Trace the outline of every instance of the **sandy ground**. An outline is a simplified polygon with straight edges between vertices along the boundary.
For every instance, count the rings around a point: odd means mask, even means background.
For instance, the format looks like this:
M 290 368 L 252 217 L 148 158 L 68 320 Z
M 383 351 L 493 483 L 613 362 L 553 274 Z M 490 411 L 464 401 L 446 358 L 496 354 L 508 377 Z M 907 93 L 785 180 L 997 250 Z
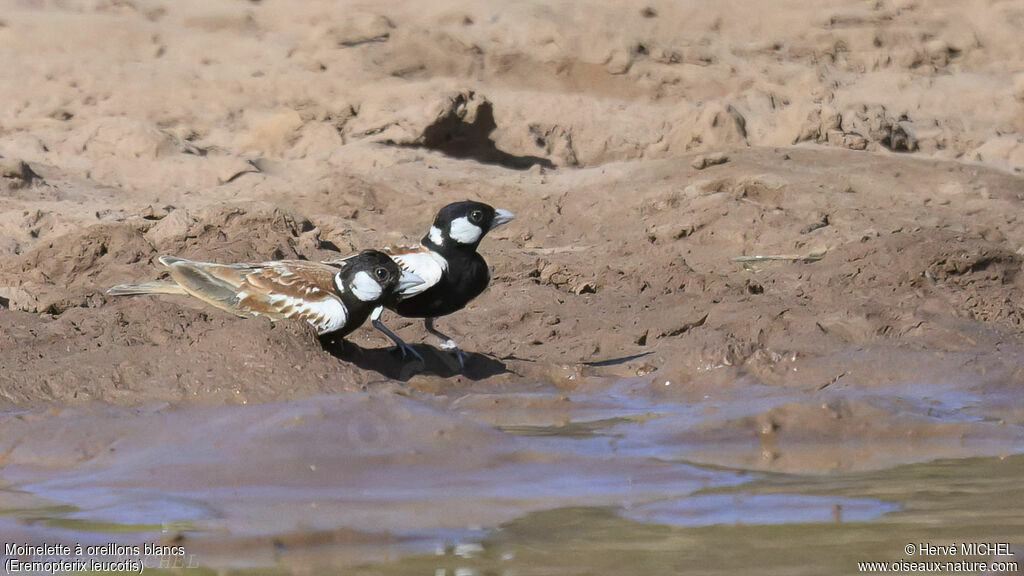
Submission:
M 978 454 L 1013 453 L 1021 446 L 1024 312 L 1024 80 L 1024 6 L 1014 1 L 623 2 L 413 3 L 159 0 L 6 1 L 0 3 L 0 399 L 12 411 L 91 407 L 95 401 L 128 407 L 178 406 L 202 421 L 202 406 L 276 402 L 347 392 L 410 396 L 435 408 L 469 414 L 475 425 L 566 424 L 566 395 L 608 392 L 679 404 L 717 402 L 714 414 L 682 432 L 669 425 L 648 427 L 640 443 L 675 447 L 677 457 L 739 467 L 805 471 L 875 468 L 934 457 L 974 455 L 971 441 L 992 442 Z M 369 327 L 325 350 L 306 325 L 237 319 L 184 298 L 109 298 L 103 290 L 116 283 L 157 278 L 161 253 L 221 262 L 286 258 L 328 259 L 355 249 L 419 240 L 443 203 L 476 198 L 519 215 L 484 241 L 481 250 L 495 270 L 492 287 L 465 310 L 437 322 L 472 354 L 463 374 L 414 321 L 385 317 L 409 341 L 424 341 L 425 364 L 401 362 Z M 0 463 L 47 467 L 92 459 L 119 434 L 91 420 L 25 424 L 13 416 L 0 423 L 8 440 Z M 47 464 L 29 439 L 66 426 L 105 438 Z M 789 442 L 821 437 L 870 443 L 911 437 L 931 445 L 876 450 L 780 449 Z M 863 398 L 894 387 L 923 405 Z
M 844 348 L 868 346 L 952 349 L 1014 341 L 1021 328 L 1022 193 L 1024 98 L 1024 46 L 1011 41 L 1024 14 L 1015 2 L 939 2 L 924 9 L 912 2 L 786 4 L 767 10 L 755 3 L 727 2 L 716 7 L 616 3 L 600 11 L 576 10 L 573 4 L 521 4 L 505 9 L 452 2 L 376 9 L 369 4 L 246 2 L 14 2 L 5 8 L 0 36 L 5 65 L 0 122 L 2 265 L 2 398 L 14 404 L 101 400 L 119 403 L 260 401 L 359 388 L 384 376 L 426 387 L 451 385 L 418 373 L 452 375 L 441 360 L 422 371 L 372 351 L 337 358 L 319 350 L 303 327 L 240 321 L 182 300 L 108 300 L 102 290 L 115 283 L 158 276 L 155 256 L 166 253 L 218 261 L 324 257 L 362 247 L 419 239 L 437 208 L 452 199 L 478 198 L 515 211 L 520 218 L 482 245 L 496 272 L 493 288 L 465 311 L 440 322 L 477 356 L 466 375 L 473 380 L 507 369 L 532 377 L 588 370 L 579 364 L 650 352 L 626 369 L 654 380 L 689 382 L 712 370 L 792 380 L 784 365 Z M 821 256 L 815 262 L 732 262 L 743 255 Z M 387 341 L 366 329 L 351 338 L 360 348 L 379 349 Z M 391 319 L 412 340 L 424 333 Z

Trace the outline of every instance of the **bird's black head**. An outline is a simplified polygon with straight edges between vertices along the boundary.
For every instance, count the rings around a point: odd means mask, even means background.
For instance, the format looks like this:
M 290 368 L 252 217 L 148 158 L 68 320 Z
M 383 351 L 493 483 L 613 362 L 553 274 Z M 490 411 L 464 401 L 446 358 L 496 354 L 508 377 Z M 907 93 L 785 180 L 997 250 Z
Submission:
M 429 232 L 423 239 L 423 244 L 436 250 L 458 247 L 464 247 L 475 250 L 482 238 L 491 230 L 515 218 L 513 213 L 506 210 L 496 209 L 487 204 L 473 201 L 462 201 L 447 205 L 439 211 Z
M 422 284 L 423 280 L 417 276 L 403 272 L 389 256 L 376 250 L 366 250 L 345 259 L 334 280 L 336 286 L 342 294 L 352 294 L 360 301 L 376 305 L 382 302 L 397 291 L 406 290 L 416 287 L 417 283 Z

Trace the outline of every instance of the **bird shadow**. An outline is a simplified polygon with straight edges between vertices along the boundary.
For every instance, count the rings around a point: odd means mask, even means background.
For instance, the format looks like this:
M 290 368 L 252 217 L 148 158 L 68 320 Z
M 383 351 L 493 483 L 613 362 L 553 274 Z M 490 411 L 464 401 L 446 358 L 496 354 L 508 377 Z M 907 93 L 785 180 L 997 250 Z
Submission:
M 394 347 L 366 348 L 346 340 L 321 340 L 324 349 L 337 358 L 350 363 L 362 369 L 376 372 L 387 378 L 404 382 L 417 375 L 434 375 L 445 378 L 460 375 L 475 381 L 510 372 L 505 363 L 492 357 L 477 353 L 463 351 L 465 364 L 461 369 L 455 356 L 436 347 L 424 344 L 416 344 L 416 350 L 422 355 L 422 360 L 410 356 L 403 359 Z
M 527 170 L 535 165 L 550 169 L 556 168 L 555 164 L 546 158 L 532 155 L 515 155 L 499 149 L 490 135 L 497 127 L 493 112 L 493 105 L 489 102 L 483 102 L 479 106 L 472 122 L 468 124 L 463 117 L 455 113 L 443 115 L 425 129 L 420 142 L 413 144 L 390 144 L 395 146 L 433 149 L 456 159 L 469 159 L 485 164 L 491 164 L 517 170 Z M 460 102 L 465 102 L 466 98 L 460 95 Z

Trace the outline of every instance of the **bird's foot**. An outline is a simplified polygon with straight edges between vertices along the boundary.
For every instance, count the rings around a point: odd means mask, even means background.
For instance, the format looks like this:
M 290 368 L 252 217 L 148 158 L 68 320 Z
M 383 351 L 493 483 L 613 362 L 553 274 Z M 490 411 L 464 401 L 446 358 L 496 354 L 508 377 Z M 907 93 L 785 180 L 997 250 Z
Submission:
M 460 371 L 464 369 L 465 361 L 465 355 L 454 340 L 436 329 L 434 325 L 434 318 L 429 317 L 424 320 L 424 325 L 427 331 L 437 337 L 441 340 L 439 347 L 442 350 L 452 353 L 457 359 Z
M 403 360 L 410 354 L 422 363 L 423 359 L 419 353 L 390 330 L 377 318 L 372 318 L 372 325 L 384 334 L 395 343 L 395 349 L 400 353 Z M 372 313 L 378 316 L 382 308 L 379 307 Z
M 455 341 L 451 339 L 447 339 L 439 344 L 439 348 L 454 355 L 458 362 L 460 370 L 464 369 L 465 363 L 465 353 L 460 349 Z
M 411 345 L 407 344 L 403 341 L 398 341 L 393 349 L 395 351 L 400 353 L 403 360 L 404 360 L 410 355 L 421 362 L 424 361 L 422 357 Z

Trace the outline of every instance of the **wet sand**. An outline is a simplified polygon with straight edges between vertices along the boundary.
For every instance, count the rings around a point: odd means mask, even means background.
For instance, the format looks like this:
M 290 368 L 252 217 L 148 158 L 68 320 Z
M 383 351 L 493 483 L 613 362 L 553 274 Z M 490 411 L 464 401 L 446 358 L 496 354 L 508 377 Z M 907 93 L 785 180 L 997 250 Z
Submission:
M 390 5 L 264 2 L 6 2 L 0 20 L 0 136 L 0 541 L 25 542 L 180 542 L 208 569 L 347 572 L 592 573 L 640 565 L 666 575 L 699 564 L 710 574 L 762 568 L 777 574 L 853 572 L 857 560 L 898 560 L 905 538 L 1024 542 L 1017 485 L 1024 434 L 1024 273 L 1024 71 L 1024 47 L 1017 39 L 1024 12 L 1015 2 L 756 3 L 613 3 L 582 10 L 572 3 Z M 486 238 L 480 249 L 494 269 L 491 288 L 464 310 L 437 322 L 471 354 L 463 372 L 415 322 L 388 316 L 385 321 L 422 352 L 426 362 L 402 362 L 372 328 L 325 348 L 305 324 L 238 319 L 185 298 L 110 298 L 103 292 L 113 284 L 158 278 L 161 253 L 222 262 L 284 258 L 329 259 L 359 248 L 419 240 L 440 205 L 471 197 L 514 211 L 519 218 Z M 821 530 L 841 544 L 817 545 Z

